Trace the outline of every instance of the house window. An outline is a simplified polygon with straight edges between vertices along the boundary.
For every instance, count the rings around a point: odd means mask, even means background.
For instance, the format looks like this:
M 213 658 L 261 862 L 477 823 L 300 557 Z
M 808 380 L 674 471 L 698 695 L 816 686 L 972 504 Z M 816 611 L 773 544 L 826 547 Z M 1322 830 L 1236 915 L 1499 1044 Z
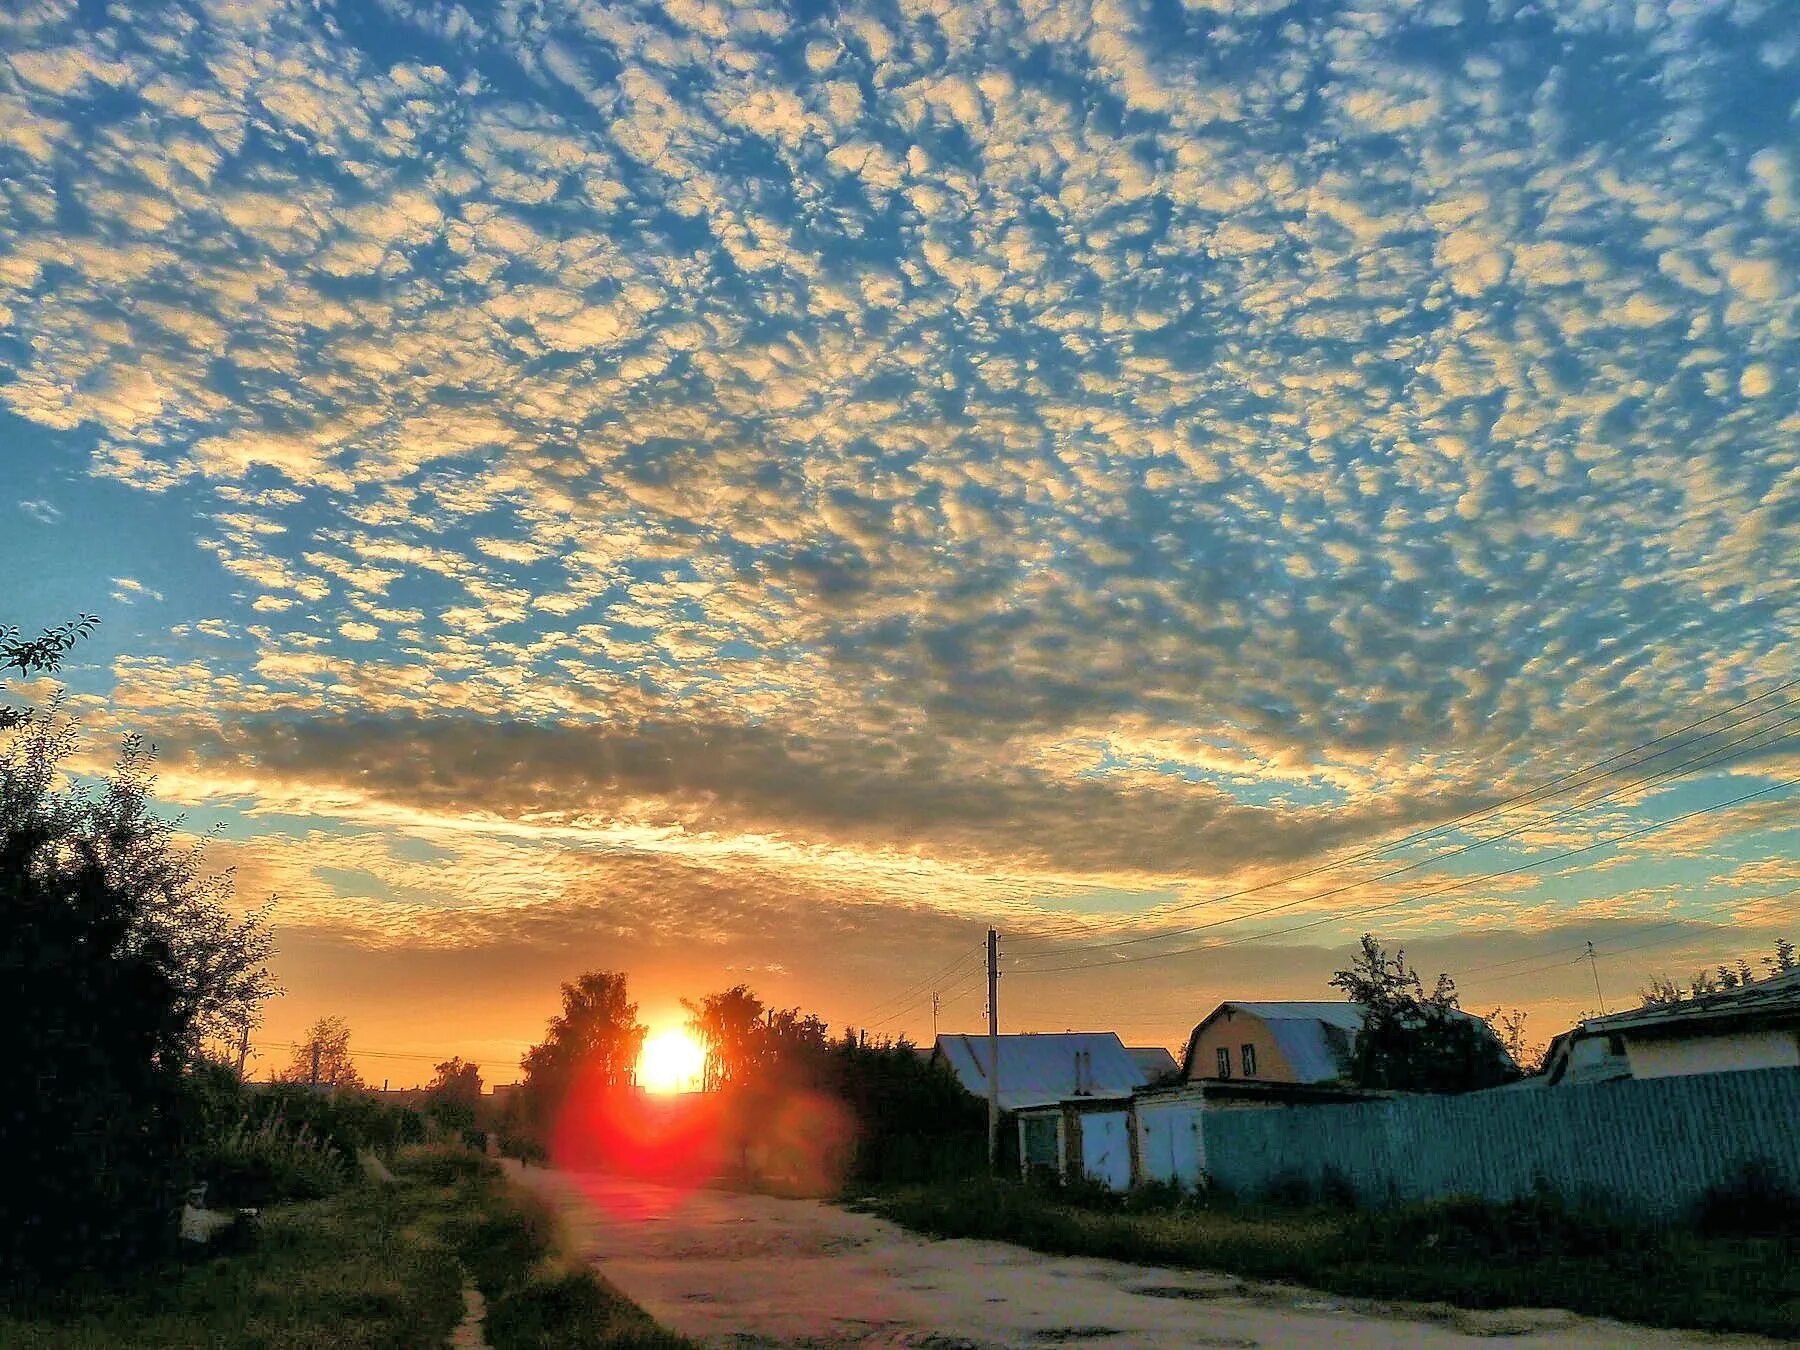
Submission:
M 1231 1076 L 1230 1047 L 1222 1046 L 1217 1048 L 1217 1077 L 1221 1079 L 1229 1079 Z
M 1246 1078 L 1254 1078 L 1257 1074 L 1256 1048 L 1254 1044 L 1245 1044 L 1241 1046 L 1240 1059 L 1242 1070 L 1242 1075 Z

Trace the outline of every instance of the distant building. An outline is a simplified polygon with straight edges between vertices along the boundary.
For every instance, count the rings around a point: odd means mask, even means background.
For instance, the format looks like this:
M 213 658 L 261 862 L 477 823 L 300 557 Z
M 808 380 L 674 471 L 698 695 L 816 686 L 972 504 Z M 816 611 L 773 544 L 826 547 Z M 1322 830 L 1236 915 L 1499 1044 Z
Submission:
M 1280 1083 L 1316 1084 L 1333 1082 L 1344 1076 L 1366 1013 L 1360 1005 L 1339 1001 L 1259 1002 L 1224 1002 L 1197 1025 L 1189 1038 L 1182 1065 L 1182 1078 L 1189 1081 L 1241 1079 Z
M 1145 1074 L 1147 1083 L 1154 1084 L 1165 1081 L 1172 1081 L 1180 1076 L 1180 1066 L 1172 1053 L 1163 1046 L 1143 1047 L 1127 1046 L 1125 1051 Z
M 1368 1011 L 1363 1005 L 1343 1001 L 1229 1002 L 1223 1003 L 1198 1024 L 1188 1040 L 1180 1076 L 1187 1082 L 1243 1080 L 1266 1083 L 1323 1085 L 1341 1082 L 1347 1076 Z M 1454 1014 L 1478 1026 L 1490 1037 L 1492 1032 L 1483 1019 L 1459 1010 Z
M 1082 1098 L 1126 1098 L 1150 1078 L 1113 1032 L 999 1035 L 999 1105 L 1004 1112 Z M 932 1062 L 945 1064 L 967 1091 L 985 1101 L 988 1096 L 988 1036 L 977 1033 L 938 1036 L 932 1052 Z
M 1546 1087 L 1630 1078 L 1641 1079 L 1768 1068 L 1800 1067 L 1800 971 L 1792 971 L 1714 994 L 1587 1019 L 1556 1037 L 1550 1044 L 1540 1082 Z

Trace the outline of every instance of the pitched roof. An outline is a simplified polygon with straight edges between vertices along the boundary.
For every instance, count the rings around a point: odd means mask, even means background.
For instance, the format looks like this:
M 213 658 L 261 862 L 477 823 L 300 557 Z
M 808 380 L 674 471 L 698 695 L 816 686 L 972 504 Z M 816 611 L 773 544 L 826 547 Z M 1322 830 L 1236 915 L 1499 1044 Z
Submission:
M 1781 1019 L 1784 1024 L 1800 1018 L 1800 969 L 1778 974 L 1742 986 L 1668 1004 L 1645 1006 L 1584 1020 L 1553 1038 L 1546 1052 L 1544 1076 L 1549 1083 L 1598 1081 L 1631 1076 L 1628 1060 L 1610 1049 L 1594 1050 L 1591 1044 L 1611 1035 L 1661 1036 L 1700 1035 L 1766 1019 Z
M 1127 1046 L 1126 1052 L 1144 1073 L 1147 1081 L 1178 1073 L 1179 1066 L 1173 1054 L 1162 1046 L 1140 1047 Z
M 1190 1036 L 1184 1067 L 1185 1074 L 1194 1075 L 1193 1056 L 1201 1031 L 1223 1013 L 1247 1013 L 1264 1022 L 1299 1083 L 1323 1083 L 1339 1078 L 1343 1072 L 1340 1053 L 1361 1030 L 1366 1012 L 1361 1006 L 1342 1001 L 1226 1001 L 1201 1021 Z
M 1115 1032 L 1001 1035 L 999 1039 L 999 1105 L 1007 1111 L 1077 1098 L 1124 1098 L 1147 1082 L 1147 1076 L 1126 1050 Z M 980 1098 L 988 1095 L 988 1037 L 983 1034 L 939 1035 L 933 1056 L 946 1062 L 966 1089 Z
M 1266 1025 L 1299 1083 L 1326 1083 L 1340 1078 L 1345 1070 L 1344 1057 L 1362 1030 L 1368 1011 L 1363 1005 L 1342 1001 L 1226 1001 L 1201 1021 L 1190 1036 L 1183 1066 L 1185 1075 L 1194 1075 L 1193 1055 L 1202 1029 L 1226 1012 L 1253 1014 Z M 1483 1019 L 1459 1009 L 1457 1015 L 1484 1024 Z

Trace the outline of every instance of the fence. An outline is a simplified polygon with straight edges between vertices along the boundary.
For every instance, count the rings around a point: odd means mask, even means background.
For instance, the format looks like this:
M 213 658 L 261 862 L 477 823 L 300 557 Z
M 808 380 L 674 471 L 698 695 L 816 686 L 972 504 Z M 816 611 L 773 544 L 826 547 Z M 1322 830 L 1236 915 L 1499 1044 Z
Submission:
M 1253 1195 L 1302 1182 L 1315 1191 L 1334 1173 L 1370 1205 L 1466 1194 L 1500 1202 L 1529 1192 L 1541 1178 L 1568 1196 L 1604 1196 L 1610 1204 L 1650 1218 L 1679 1214 L 1713 1186 L 1732 1180 L 1754 1159 L 1766 1162 L 1791 1185 L 1800 1189 L 1800 1068 L 1781 1068 L 1583 1085 L 1501 1090 L 1451 1097 L 1403 1098 L 1353 1105 L 1203 1111 L 1204 1153 L 1209 1180 L 1236 1194 Z

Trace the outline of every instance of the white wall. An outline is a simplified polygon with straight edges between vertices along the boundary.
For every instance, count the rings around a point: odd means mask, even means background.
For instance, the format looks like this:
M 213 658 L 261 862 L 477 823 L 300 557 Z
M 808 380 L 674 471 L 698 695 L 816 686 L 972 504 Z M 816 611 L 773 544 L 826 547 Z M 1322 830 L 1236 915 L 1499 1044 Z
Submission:
M 1737 1070 L 1786 1067 L 1800 1067 L 1800 1039 L 1793 1030 L 1779 1031 L 1748 1031 L 1724 1035 L 1663 1040 L 1627 1038 L 1626 1049 L 1633 1077 L 1642 1079 Z
M 1115 1112 L 1084 1112 L 1081 1121 L 1082 1161 L 1084 1174 L 1117 1191 L 1127 1190 L 1131 1183 L 1131 1163 L 1127 1113 L 1122 1110 Z

